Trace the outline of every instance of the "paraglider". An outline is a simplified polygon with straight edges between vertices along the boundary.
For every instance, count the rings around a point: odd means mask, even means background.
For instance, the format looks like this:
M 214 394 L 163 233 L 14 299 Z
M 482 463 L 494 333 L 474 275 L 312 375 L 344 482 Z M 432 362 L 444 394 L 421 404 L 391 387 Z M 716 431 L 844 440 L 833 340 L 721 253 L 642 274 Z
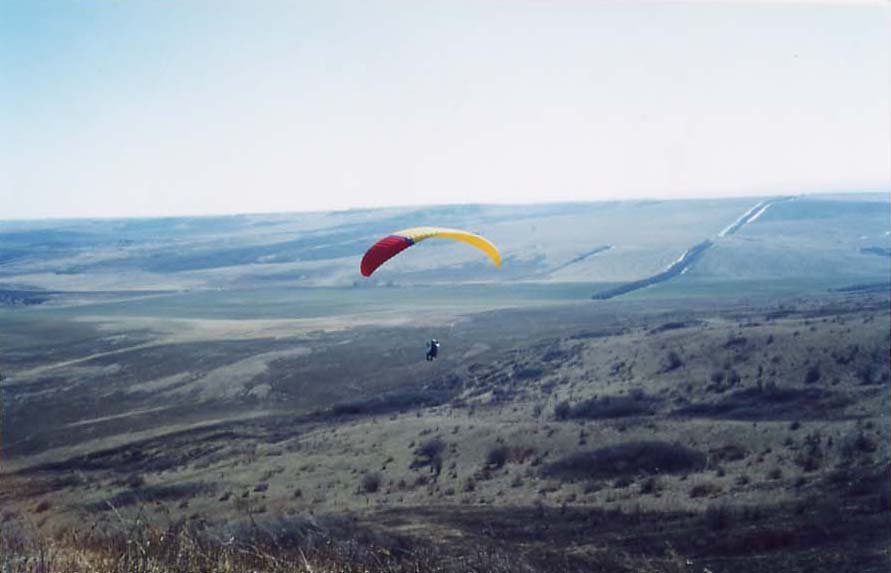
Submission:
M 439 349 L 440 345 L 437 339 L 433 338 L 427 344 L 427 349 L 426 360 L 431 361 L 435 360 L 438 354 Z
M 498 268 L 501 264 L 501 256 L 496 246 L 480 235 L 461 230 L 435 227 L 417 227 L 396 232 L 381 239 L 368 249 L 361 261 L 360 269 L 363 276 L 368 277 L 387 261 L 409 247 L 428 238 L 438 238 L 449 239 L 464 242 L 479 249 L 489 256 Z
M 416 227 L 393 233 L 379 240 L 367 250 L 362 259 L 360 267 L 361 272 L 364 277 L 370 277 L 381 265 L 411 246 L 428 238 L 441 238 L 464 242 L 484 252 L 494 263 L 497 267 L 501 267 L 501 256 L 494 244 L 480 235 L 463 230 L 435 227 Z M 434 338 L 427 342 L 426 361 L 433 361 L 437 358 L 440 346 L 439 342 Z

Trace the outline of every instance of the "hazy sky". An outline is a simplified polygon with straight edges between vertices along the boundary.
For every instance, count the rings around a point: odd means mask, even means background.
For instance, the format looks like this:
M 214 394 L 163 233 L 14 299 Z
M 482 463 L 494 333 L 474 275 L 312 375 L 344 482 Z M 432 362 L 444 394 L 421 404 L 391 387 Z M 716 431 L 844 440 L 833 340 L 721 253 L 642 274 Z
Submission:
M 474 202 L 531 202 L 632 197 L 713 196 L 822 191 L 888 190 L 891 173 L 888 4 L 730 3 L 622 3 L 591 0 L 517 1 L 277 1 L 0 0 L 0 218 L 148 215 L 316 210 L 381 205 Z

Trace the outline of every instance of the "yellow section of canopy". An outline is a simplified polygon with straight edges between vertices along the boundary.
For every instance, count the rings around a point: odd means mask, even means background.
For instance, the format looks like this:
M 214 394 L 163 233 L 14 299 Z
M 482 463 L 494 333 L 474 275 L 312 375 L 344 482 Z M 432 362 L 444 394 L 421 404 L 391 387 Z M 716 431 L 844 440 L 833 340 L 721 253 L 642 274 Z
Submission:
M 501 256 L 496 246 L 480 235 L 461 230 L 436 227 L 416 227 L 392 233 L 395 235 L 405 237 L 416 243 L 429 238 L 441 238 L 454 240 L 463 242 L 475 247 L 487 254 L 499 268 L 501 265 Z

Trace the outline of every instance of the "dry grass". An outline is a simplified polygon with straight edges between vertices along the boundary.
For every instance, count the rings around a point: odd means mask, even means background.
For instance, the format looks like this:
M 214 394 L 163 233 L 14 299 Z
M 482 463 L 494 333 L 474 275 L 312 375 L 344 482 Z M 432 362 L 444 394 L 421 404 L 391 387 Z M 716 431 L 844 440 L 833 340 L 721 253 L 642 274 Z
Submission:
M 633 557 L 621 551 L 606 549 L 595 551 L 583 561 L 564 556 L 554 556 L 547 563 L 529 561 L 526 557 L 481 544 L 463 548 L 459 555 L 428 544 L 402 542 L 399 548 L 376 545 L 358 538 L 336 539 L 320 536 L 285 540 L 256 528 L 240 536 L 222 537 L 194 524 L 180 523 L 162 529 L 147 523 L 141 514 L 128 521 L 116 513 L 119 520 L 113 527 L 92 527 L 85 531 L 69 530 L 54 540 L 41 535 L 35 529 L 8 518 L 0 528 L 0 572 L 12 573 L 233 573 L 246 571 L 272 573 L 416 573 L 420 571 L 435 573 L 491 572 L 496 573 L 531 573 L 554 570 L 554 564 L 562 571 L 611 571 L 654 573 L 674 573 L 689 570 L 690 562 L 671 549 L 658 557 Z

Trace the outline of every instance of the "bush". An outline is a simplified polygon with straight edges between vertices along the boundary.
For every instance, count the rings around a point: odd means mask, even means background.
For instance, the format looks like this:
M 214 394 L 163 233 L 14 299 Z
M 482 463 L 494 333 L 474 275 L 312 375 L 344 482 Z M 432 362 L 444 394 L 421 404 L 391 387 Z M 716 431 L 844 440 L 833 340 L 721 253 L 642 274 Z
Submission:
M 820 370 L 818 366 L 811 366 L 807 371 L 805 375 L 804 382 L 806 384 L 811 384 L 815 383 L 820 380 L 821 374 Z
M 486 464 L 489 468 L 496 469 L 502 468 L 507 462 L 509 454 L 508 448 L 504 446 L 496 446 L 490 449 L 486 457 Z
M 689 495 L 691 498 L 710 497 L 720 494 L 724 489 L 718 484 L 707 482 L 694 485 L 689 491 Z
M 416 456 L 428 458 L 433 458 L 442 453 L 445 448 L 445 442 L 444 442 L 438 438 L 432 438 L 434 439 L 428 440 L 419 446 L 415 451 Z
M 743 460 L 748 454 L 747 450 L 738 444 L 729 444 L 710 450 L 710 454 L 713 460 L 720 462 L 726 462 Z
M 554 412 L 555 419 L 559 420 L 563 420 L 567 419 L 570 415 L 572 408 L 568 401 L 562 401 L 556 405 Z
M 724 397 L 719 402 L 691 404 L 674 412 L 681 415 L 744 420 L 771 420 L 800 418 L 804 414 L 810 419 L 818 419 L 830 417 L 834 412 L 850 403 L 850 399 L 845 396 L 815 387 L 806 389 L 792 388 L 779 388 L 771 381 L 763 388 L 748 388 L 736 391 Z
M 579 403 L 575 406 L 568 409 L 564 416 L 570 418 L 599 419 L 615 418 L 639 415 L 652 415 L 655 411 L 654 405 L 655 399 L 639 391 L 629 396 L 607 396 L 600 398 L 596 397 Z
M 632 485 L 633 481 L 629 477 L 625 476 L 621 476 L 614 481 L 613 487 L 618 489 L 627 487 Z
M 662 368 L 662 372 L 665 373 L 670 372 L 679 368 L 683 366 L 683 362 L 678 353 L 674 351 L 670 351 L 666 356 L 663 361 Z
M 844 458 L 850 458 L 857 454 L 867 454 L 876 451 L 877 447 L 874 441 L 864 434 L 863 431 L 859 431 L 855 434 L 849 435 L 842 444 L 841 453 Z
M 376 473 L 369 473 L 364 475 L 361 481 L 361 487 L 363 492 L 368 494 L 375 493 L 379 490 L 381 481 L 380 475 Z
M 819 469 L 822 465 L 824 457 L 821 444 L 822 438 L 819 433 L 807 435 L 804 441 L 804 450 L 799 453 L 795 459 L 795 463 L 801 467 L 806 472 L 810 472 Z
M 572 454 L 548 466 L 544 473 L 548 475 L 555 475 L 572 478 L 608 478 L 642 473 L 653 474 L 686 472 L 701 469 L 705 466 L 705 457 L 702 453 L 680 445 L 656 441 L 632 441 L 591 451 Z
M 663 487 L 661 480 L 654 476 L 650 476 L 643 481 L 641 485 L 640 492 L 642 494 L 656 494 L 662 491 Z
M 127 476 L 125 482 L 127 486 L 133 489 L 137 489 L 141 487 L 145 484 L 145 480 L 142 474 L 136 473 L 132 473 Z
M 734 386 L 738 385 L 741 381 L 741 377 L 739 373 L 734 369 L 730 369 L 727 377 L 727 381 L 729 386 Z
M 415 459 L 410 466 L 416 468 L 428 466 L 434 467 L 442 465 L 442 453 L 445 448 L 445 444 L 440 438 L 433 438 L 422 443 L 419 447 L 414 450 Z

